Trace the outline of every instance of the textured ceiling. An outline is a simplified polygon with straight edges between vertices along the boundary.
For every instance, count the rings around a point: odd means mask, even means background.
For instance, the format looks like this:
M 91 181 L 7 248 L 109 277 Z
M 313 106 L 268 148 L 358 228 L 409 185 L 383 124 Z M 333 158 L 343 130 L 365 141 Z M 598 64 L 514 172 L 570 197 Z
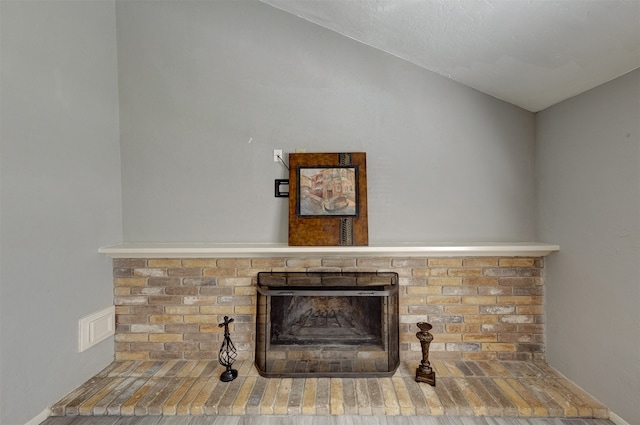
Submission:
M 536 112 L 611 80 L 640 66 L 640 0 L 262 0 L 263 2 L 420 66 L 488 94 L 531 111 Z

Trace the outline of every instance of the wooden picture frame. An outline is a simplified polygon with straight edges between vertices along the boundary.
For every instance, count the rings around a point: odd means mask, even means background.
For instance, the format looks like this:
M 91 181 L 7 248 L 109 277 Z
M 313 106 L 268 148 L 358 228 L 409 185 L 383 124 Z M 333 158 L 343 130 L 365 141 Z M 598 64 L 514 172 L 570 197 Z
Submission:
M 366 183 L 366 153 L 293 153 L 289 155 L 289 246 L 368 246 L 367 184 Z

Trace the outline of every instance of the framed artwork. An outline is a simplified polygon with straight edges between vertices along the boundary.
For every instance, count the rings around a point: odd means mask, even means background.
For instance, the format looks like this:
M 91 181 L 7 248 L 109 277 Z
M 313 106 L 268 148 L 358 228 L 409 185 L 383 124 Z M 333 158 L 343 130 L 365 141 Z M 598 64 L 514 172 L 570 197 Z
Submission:
M 323 245 L 334 246 L 368 245 L 366 166 L 366 153 L 291 153 L 289 157 L 290 174 L 289 183 L 289 246 L 318 246 Z
M 298 217 L 321 217 L 334 216 L 357 217 L 359 210 L 358 182 L 359 166 L 343 166 L 305 167 L 301 166 L 296 170 L 297 196 L 296 213 Z

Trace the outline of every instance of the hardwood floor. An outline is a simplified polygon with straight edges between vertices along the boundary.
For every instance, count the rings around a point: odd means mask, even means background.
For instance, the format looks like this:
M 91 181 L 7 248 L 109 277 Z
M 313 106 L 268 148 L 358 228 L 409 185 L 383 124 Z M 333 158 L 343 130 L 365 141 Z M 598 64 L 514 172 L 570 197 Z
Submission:
M 510 418 L 500 417 L 408 416 L 310 416 L 276 416 L 272 415 L 264 416 L 147 416 L 117 417 L 101 416 L 50 417 L 40 425 L 614 425 L 611 421 L 603 419 L 561 418 Z

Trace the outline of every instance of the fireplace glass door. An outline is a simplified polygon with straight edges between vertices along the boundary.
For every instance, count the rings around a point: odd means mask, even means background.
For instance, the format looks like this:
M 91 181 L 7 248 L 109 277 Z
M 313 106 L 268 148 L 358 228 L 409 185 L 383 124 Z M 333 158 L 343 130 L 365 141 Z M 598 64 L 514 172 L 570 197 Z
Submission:
M 397 273 L 375 272 L 334 273 L 330 272 L 267 272 L 258 274 L 258 301 L 255 363 L 261 376 L 286 377 L 311 376 L 392 376 L 399 364 L 398 317 L 398 277 Z

